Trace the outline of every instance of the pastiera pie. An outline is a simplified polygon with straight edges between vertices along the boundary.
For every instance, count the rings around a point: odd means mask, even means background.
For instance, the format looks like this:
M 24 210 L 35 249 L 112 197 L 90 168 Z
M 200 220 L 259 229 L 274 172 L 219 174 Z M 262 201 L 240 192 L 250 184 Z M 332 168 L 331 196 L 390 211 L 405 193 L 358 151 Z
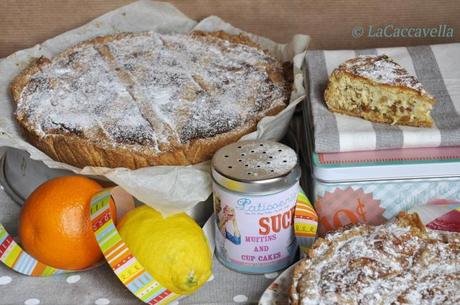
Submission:
M 274 115 L 286 107 L 289 99 L 290 87 L 284 72 L 282 63 L 245 36 L 216 32 L 212 33 L 194 32 L 187 34 L 161 34 L 153 32 L 125 33 L 101 37 L 86 41 L 64 51 L 52 59 L 41 57 L 19 75 L 11 84 L 12 96 L 17 105 L 16 118 L 31 143 L 56 160 L 80 167 L 92 166 L 137 168 L 154 165 L 180 165 L 193 164 L 209 159 L 217 149 L 254 130 L 258 121 L 265 116 Z
M 338 232 L 332 233 L 316 241 L 307 258 L 295 267 L 290 297 L 292 305 L 394 305 L 411 304 L 415 305 L 460 304 L 460 233 L 449 233 L 427 232 L 416 214 L 402 214 L 393 221 L 379 226 L 360 225 Z
M 346 61 L 333 71 L 329 79 L 328 85 L 324 95 L 326 104 L 331 111 L 348 115 L 360 117 L 370 121 L 419 127 L 431 127 L 433 123 L 430 113 L 436 101 L 434 97 L 427 93 L 420 82 L 397 63 L 385 55 L 371 56 L 360 56 Z

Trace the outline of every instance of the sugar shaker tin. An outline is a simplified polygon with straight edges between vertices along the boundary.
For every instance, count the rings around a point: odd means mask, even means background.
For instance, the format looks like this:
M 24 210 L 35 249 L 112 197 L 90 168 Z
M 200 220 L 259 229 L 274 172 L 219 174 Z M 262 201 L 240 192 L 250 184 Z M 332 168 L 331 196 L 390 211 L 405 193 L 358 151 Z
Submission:
M 226 267 L 240 272 L 257 274 L 273 272 L 285 268 L 293 262 L 297 247 L 293 224 L 296 201 L 299 190 L 300 169 L 295 151 L 283 144 L 271 141 L 244 141 L 228 145 L 217 151 L 212 161 L 213 195 L 214 202 L 216 237 L 216 256 Z

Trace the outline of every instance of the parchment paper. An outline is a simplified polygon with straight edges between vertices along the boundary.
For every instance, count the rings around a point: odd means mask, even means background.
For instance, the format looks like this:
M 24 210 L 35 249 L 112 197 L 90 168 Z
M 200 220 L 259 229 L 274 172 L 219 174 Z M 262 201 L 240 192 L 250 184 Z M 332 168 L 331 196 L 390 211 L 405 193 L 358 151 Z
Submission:
M 19 51 L 0 61 L 0 146 L 13 147 L 27 151 L 33 159 L 42 161 L 51 168 L 68 169 L 78 174 L 103 176 L 119 185 L 139 200 L 154 207 L 164 214 L 190 210 L 197 202 L 206 200 L 211 192 L 210 161 L 191 166 L 161 166 L 149 167 L 133 170 L 122 168 L 113 169 L 98 167 L 86 167 L 81 169 L 53 160 L 25 140 L 13 116 L 14 106 L 9 91 L 9 83 L 19 72 L 27 66 L 32 58 L 43 55 L 49 58 L 81 41 L 97 36 L 123 32 L 134 32 L 152 30 L 163 33 L 174 32 L 184 33 L 194 30 L 210 31 L 223 30 L 233 34 L 244 33 L 284 61 L 292 61 L 294 65 L 294 83 L 289 106 L 276 116 L 266 117 L 260 121 L 255 132 L 247 135 L 243 139 L 265 139 L 280 140 L 285 133 L 296 106 L 305 96 L 302 69 L 306 49 L 310 40 L 309 36 L 296 34 L 288 45 L 277 44 L 269 39 L 250 34 L 234 27 L 215 16 L 211 16 L 198 23 L 184 15 L 173 6 L 167 3 L 143 0 L 117 9 L 97 18 L 85 25 L 57 36 L 29 49 Z

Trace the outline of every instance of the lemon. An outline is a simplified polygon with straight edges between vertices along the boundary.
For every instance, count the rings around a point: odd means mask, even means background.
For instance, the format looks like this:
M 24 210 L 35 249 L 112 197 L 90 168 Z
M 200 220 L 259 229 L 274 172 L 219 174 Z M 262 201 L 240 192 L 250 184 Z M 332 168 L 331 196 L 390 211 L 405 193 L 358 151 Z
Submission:
M 181 213 L 164 218 L 157 210 L 145 205 L 128 212 L 117 225 L 120 234 L 130 250 L 149 273 L 162 285 L 177 294 L 184 295 L 193 293 L 207 281 L 211 274 L 212 266 L 212 258 L 207 239 L 199 225 L 187 214 Z

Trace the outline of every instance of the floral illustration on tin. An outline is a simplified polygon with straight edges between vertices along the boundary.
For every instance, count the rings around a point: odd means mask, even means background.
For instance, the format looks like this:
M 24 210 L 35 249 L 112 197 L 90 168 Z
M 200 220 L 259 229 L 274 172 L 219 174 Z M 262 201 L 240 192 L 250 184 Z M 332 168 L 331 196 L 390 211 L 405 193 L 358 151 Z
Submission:
M 383 215 L 384 210 L 380 206 L 380 201 L 373 198 L 372 194 L 366 193 L 360 188 L 355 190 L 351 187 L 344 189 L 337 188 L 331 192 L 327 192 L 322 196 L 318 196 L 315 206 L 319 219 L 319 234 L 322 235 L 330 231 L 336 230 L 347 225 L 359 223 L 364 223 L 376 225 L 387 222 Z

